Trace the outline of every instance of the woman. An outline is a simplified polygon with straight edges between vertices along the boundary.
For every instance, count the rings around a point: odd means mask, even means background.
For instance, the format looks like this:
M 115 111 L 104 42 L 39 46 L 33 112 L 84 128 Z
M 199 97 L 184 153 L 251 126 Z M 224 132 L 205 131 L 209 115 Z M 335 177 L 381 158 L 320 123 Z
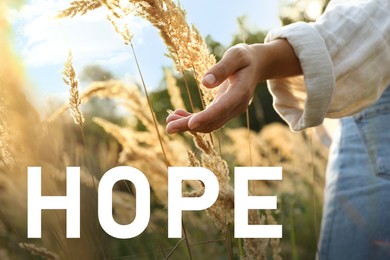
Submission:
M 386 0 L 332 1 L 323 15 L 314 23 L 297 23 L 269 32 L 265 44 L 237 45 L 227 51 L 221 61 L 209 69 L 205 75 L 202 83 L 209 88 L 220 86 L 216 97 L 212 104 L 200 113 L 192 114 L 182 110 L 178 110 L 167 118 L 167 133 L 183 131 L 209 132 L 221 127 L 231 118 L 245 111 L 257 83 L 266 80 L 274 99 L 274 107 L 285 120 L 293 131 L 297 131 L 322 124 L 325 117 L 342 118 L 339 129 L 333 138 L 328 164 L 323 217 L 318 257 L 322 259 L 390 259 L 390 88 L 386 87 L 390 84 L 390 1 Z

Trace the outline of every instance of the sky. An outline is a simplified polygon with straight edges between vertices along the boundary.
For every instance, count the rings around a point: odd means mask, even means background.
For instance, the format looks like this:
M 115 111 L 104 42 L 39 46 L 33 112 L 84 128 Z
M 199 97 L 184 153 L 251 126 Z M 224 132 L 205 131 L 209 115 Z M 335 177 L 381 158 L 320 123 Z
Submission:
M 58 11 L 67 7 L 70 1 L 64 0 L 28 0 L 22 8 L 10 10 L 10 19 L 13 26 L 14 46 L 16 52 L 20 57 L 25 67 L 28 78 L 32 84 L 32 90 L 35 94 L 37 101 L 41 103 L 48 98 L 56 98 L 67 97 L 67 88 L 62 81 L 62 76 L 61 72 L 69 51 L 72 50 L 76 72 L 81 72 L 84 67 L 90 65 L 98 65 L 112 72 L 118 78 L 127 81 L 139 81 L 130 48 L 124 45 L 121 39 L 106 20 L 103 10 L 96 10 L 84 16 L 67 19 L 54 19 Z M 187 12 L 188 21 L 196 25 L 203 37 L 211 34 L 214 39 L 225 45 L 229 45 L 233 35 L 238 32 L 237 17 L 246 15 L 249 28 L 267 30 L 281 26 L 278 16 L 279 1 L 259 0 L 234 0 L 228 1 L 214 0 L 181 0 L 181 4 Z M 172 61 L 164 56 L 166 49 L 156 30 L 146 21 L 139 18 L 130 17 L 131 30 L 134 35 L 133 42 L 148 89 L 156 89 L 163 76 L 162 66 L 173 66 Z

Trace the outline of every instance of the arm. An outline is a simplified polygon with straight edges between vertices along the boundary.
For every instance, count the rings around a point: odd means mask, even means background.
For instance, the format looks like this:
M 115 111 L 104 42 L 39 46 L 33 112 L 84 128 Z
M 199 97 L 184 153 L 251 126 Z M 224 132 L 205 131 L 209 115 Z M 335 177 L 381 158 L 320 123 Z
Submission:
M 321 124 L 325 117 L 338 118 L 355 114 L 377 100 L 390 83 L 390 0 L 367 0 L 341 1 L 333 0 L 324 14 L 314 23 L 297 23 L 269 32 L 266 41 L 270 42 L 280 38 L 288 39 L 300 61 L 304 77 L 291 77 L 267 81 L 270 91 L 274 97 L 274 106 L 277 111 L 287 122 L 292 130 L 299 130 Z
M 272 78 L 283 78 L 302 74 L 300 63 L 289 43 L 285 40 L 279 39 L 266 44 L 261 44 L 247 45 L 243 44 L 232 47 L 225 54 L 221 61 L 209 69 L 202 81 L 203 85 L 209 88 L 220 86 L 215 99 L 209 107 L 197 114 L 191 114 L 182 110 L 178 110 L 167 118 L 167 132 L 172 133 L 189 130 L 199 132 L 210 132 L 221 127 L 230 119 L 245 111 L 249 102 L 253 95 L 257 83 Z
M 235 61 L 241 65 L 233 67 L 237 72 L 231 75 L 228 82 L 221 85 L 214 107 L 210 106 L 208 111 L 192 115 L 184 111 L 179 111 L 167 118 L 168 124 L 167 128 L 168 132 L 175 132 L 189 130 L 207 132 L 223 126 L 226 121 L 244 110 L 257 82 L 267 78 L 270 91 L 274 98 L 274 106 L 276 110 L 286 121 L 292 130 L 297 131 L 308 127 L 320 125 L 326 117 L 338 118 L 351 115 L 360 111 L 377 100 L 390 83 L 390 4 L 389 0 L 371 0 L 341 1 L 333 0 L 325 13 L 314 23 L 296 23 L 270 32 L 266 39 L 267 45 L 251 45 L 249 53 L 259 60 L 254 61 L 249 57 L 246 63 L 236 57 Z M 280 56 L 274 50 L 283 45 L 280 39 L 286 39 L 296 56 L 303 75 L 299 75 L 300 71 L 294 70 L 294 62 L 283 54 L 290 53 L 289 48 L 281 49 Z M 205 76 L 205 86 L 212 87 L 215 85 L 206 83 L 214 78 Z M 220 68 L 225 71 L 223 76 L 233 71 L 224 65 Z M 204 124 L 199 127 L 195 122 Z M 282 61 L 287 57 L 288 63 Z M 226 56 L 231 55 L 229 50 Z

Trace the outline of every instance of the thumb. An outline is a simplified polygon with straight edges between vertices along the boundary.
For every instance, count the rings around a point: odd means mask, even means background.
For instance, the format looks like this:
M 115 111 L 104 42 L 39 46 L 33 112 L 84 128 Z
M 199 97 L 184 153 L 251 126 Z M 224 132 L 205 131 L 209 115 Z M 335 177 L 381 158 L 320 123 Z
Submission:
M 238 70 L 249 65 L 250 60 L 249 56 L 248 45 L 243 44 L 239 44 L 231 48 L 225 53 L 223 57 L 219 62 L 214 65 L 207 71 L 202 80 L 202 84 L 206 87 L 213 88 L 219 85 L 223 82 Z

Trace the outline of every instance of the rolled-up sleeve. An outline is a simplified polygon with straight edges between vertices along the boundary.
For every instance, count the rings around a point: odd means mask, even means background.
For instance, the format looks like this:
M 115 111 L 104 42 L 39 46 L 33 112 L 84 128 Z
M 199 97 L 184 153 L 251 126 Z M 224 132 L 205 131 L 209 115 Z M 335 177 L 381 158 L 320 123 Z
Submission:
M 286 121 L 292 130 L 298 131 L 308 127 L 320 125 L 325 117 L 338 118 L 354 114 L 375 102 L 390 83 L 390 1 L 386 0 L 362 1 L 332 1 L 326 12 L 314 23 L 297 23 L 271 31 L 266 38 L 266 42 L 281 38 L 287 39 L 293 48 L 301 64 L 303 76 L 269 80 L 268 85 L 271 93 L 274 97 L 274 106 L 277 111 Z

